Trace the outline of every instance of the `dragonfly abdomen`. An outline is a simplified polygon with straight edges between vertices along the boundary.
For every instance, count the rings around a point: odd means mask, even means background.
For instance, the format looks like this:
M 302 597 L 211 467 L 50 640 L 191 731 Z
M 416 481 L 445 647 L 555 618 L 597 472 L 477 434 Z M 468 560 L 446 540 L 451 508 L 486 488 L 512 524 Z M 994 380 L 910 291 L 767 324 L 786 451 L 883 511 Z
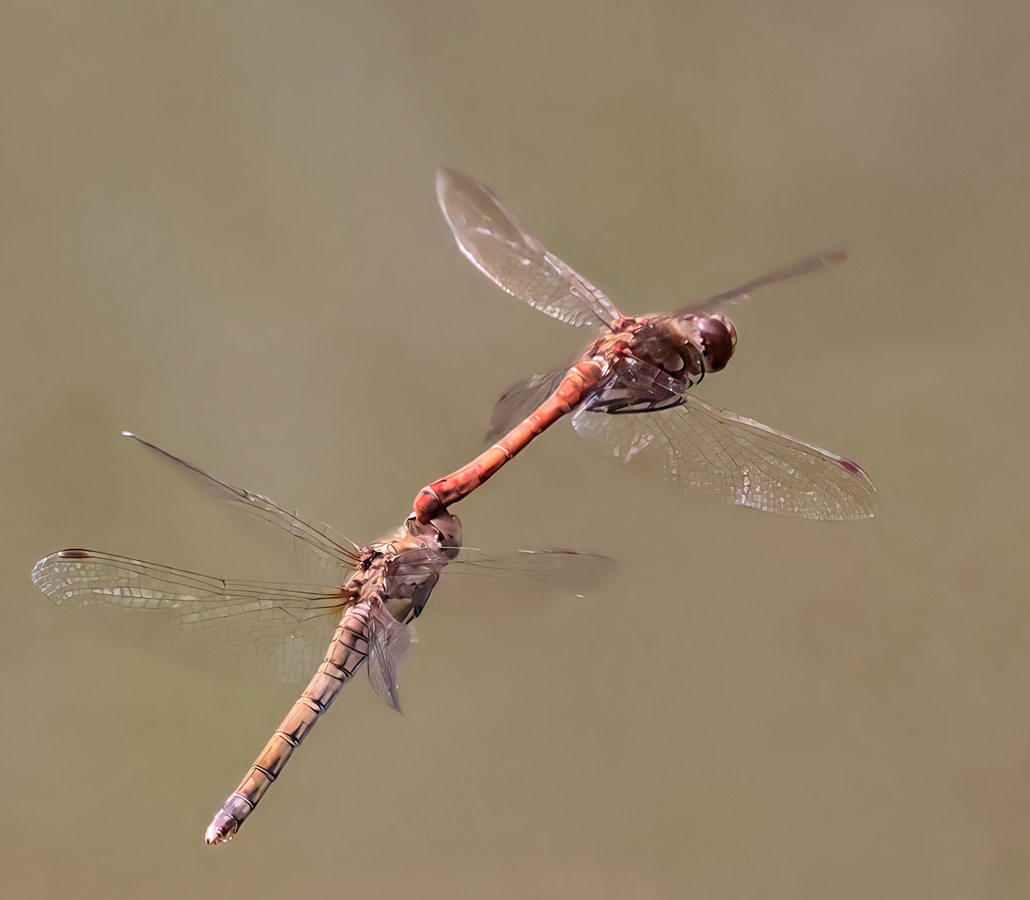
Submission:
M 204 838 L 209 845 L 231 840 L 242 824 L 283 769 L 292 754 L 310 731 L 318 719 L 329 707 L 344 685 L 354 674 L 367 657 L 369 648 L 368 603 L 360 603 L 347 610 L 340 622 L 323 662 L 307 687 L 253 764 L 238 787 L 227 799 L 208 827 Z
M 464 467 L 422 489 L 414 502 L 414 511 L 419 523 L 426 524 L 483 483 L 541 433 L 574 408 L 600 380 L 604 373 L 604 367 L 596 359 L 584 359 L 568 370 L 555 390 L 544 403 L 490 448 Z

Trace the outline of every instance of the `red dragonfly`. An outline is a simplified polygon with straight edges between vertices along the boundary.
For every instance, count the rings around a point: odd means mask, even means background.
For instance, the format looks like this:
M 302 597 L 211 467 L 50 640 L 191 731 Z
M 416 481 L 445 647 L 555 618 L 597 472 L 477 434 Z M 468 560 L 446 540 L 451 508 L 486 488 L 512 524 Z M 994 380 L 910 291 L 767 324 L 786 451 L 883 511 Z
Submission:
M 421 490 L 413 509 L 423 523 L 479 486 L 541 432 L 570 412 L 574 429 L 595 450 L 624 468 L 655 477 L 686 496 L 701 496 L 777 514 L 814 519 L 847 520 L 872 516 L 876 508 L 875 488 L 864 470 L 853 461 L 790 437 L 757 422 L 705 403 L 688 391 L 708 373 L 723 370 L 733 353 L 737 338 L 734 326 L 721 310 L 760 287 L 814 271 L 847 258 L 843 250 L 808 258 L 789 268 L 762 276 L 731 290 L 665 314 L 625 317 L 604 293 L 547 250 L 526 231 L 488 188 L 468 176 L 441 169 L 437 177 L 437 197 L 461 251 L 499 287 L 547 314 L 575 326 L 600 325 L 604 331 L 576 360 L 516 385 L 503 394 L 495 408 L 488 439 L 497 442 L 469 464 Z
M 119 632 L 130 640 L 161 645 L 187 653 L 200 651 L 220 656 L 278 682 L 312 680 L 211 823 L 205 837 L 209 845 L 231 840 L 300 744 L 343 687 L 364 663 L 374 690 L 388 705 L 399 710 L 396 666 L 416 636 L 410 622 L 422 612 L 442 570 L 495 577 L 576 594 L 595 583 L 612 564 L 608 558 L 573 551 L 547 550 L 491 555 L 461 547 L 462 528 L 459 519 L 445 511 L 425 524 L 410 516 L 395 533 L 361 548 L 323 523 L 290 512 L 261 495 L 224 483 L 149 443 L 136 439 L 192 474 L 209 493 L 288 532 L 304 570 L 323 584 L 286 584 L 227 580 L 90 550 L 68 549 L 50 555 L 35 564 L 32 581 L 61 608 Z

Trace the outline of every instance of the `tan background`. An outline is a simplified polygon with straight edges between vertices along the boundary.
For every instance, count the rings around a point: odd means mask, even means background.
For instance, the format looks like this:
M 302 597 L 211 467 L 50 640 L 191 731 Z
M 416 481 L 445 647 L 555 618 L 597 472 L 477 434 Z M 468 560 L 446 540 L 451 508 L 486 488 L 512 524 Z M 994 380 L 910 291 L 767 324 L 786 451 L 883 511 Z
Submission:
M 0 605 L 0 878 L 9 897 L 377 897 L 1008 898 L 1030 893 L 1027 395 L 1030 303 L 1027 4 L 1015 2 L 493 3 L 5 3 L 0 18 L 0 404 Z M 704 398 L 860 460 L 880 487 L 881 514 L 860 525 L 806 523 L 678 502 L 597 458 L 562 424 L 460 509 L 469 543 L 487 547 L 567 545 L 614 555 L 622 567 L 609 588 L 582 602 L 441 584 L 401 680 L 406 717 L 393 716 L 362 682 L 348 690 L 232 845 L 208 849 L 200 835 L 298 692 L 180 663 L 92 632 L 48 603 L 28 579 L 34 560 L 59 547 L 84 545 L 224 575 L 290 576 L 289 563 L 117 434 L 128 427 L 228 479 L 276 497 L 366 542 L 401 520 L 418 487 L 472 457 L 499 389 L 572 353 L 586 337 L 502 295 L 459 256 L 435 205 L 432 174 L 439 163 L 472 172 L 492 186 L 538 236 L 634 314 L 669 308 L 820 250 L 846 245 L 851 264 L 768 292 L 736 312 L 738 358 L 700 391 Z

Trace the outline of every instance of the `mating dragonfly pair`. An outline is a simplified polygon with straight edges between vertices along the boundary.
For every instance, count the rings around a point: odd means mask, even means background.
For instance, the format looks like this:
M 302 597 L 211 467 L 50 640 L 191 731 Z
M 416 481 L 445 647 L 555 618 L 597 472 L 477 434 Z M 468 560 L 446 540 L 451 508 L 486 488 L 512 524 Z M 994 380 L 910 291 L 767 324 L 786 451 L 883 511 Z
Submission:
M 145 441 L 140 441 L 189 473 L 215 496 L 290 533 L 300 561 L 324 583 L 296 585 L 224 580 L 90 550 L 68 549 L 43 558 L 32 571 L 35 584 L 61 607 L 109 626 L 138 641 L 159 643 L 187 651 L 202 650 L 253 665 L 274 681 L 301 681 L 315 668 L 311 682 L 206 831 L 207 843 L 230 841 L 312 727 L 363 663 L 377 694 L 398 710 L 397 665 L 415 637 L 411 621 L 421 613 L 443 569 L 503 577 L 577 594 L 595 584 L 611 561 L 591 554 L 555 550 L 492 555 L 462 548 L 462 523 L 446 509 L 476 488 L 550 425 L 566 414 L 585 442 L 621 466 L 653 476 L 687 496 L 701 496 L 784 515 L 818 519 L 858 519 L 874 514 L 876 489 L 858 464 L 701 401 L 687 392 L 707 374 L 724 368 L 736 347 L 736 330 L 722 310 L 762 286 L 814 271 L 846 258 L 842 252 L 818 256 L 669 314 L 626 318 L 602 292 L 530 237 L 487 188 L 468 177 L 441 170 L 436 181 L 439 201 L 461 251 L 499 286 L 547 314 L 574 325 L 602 325 L 603 333 L 576 360 L 507 390 L 495 408 L 488 438 L 497 442 L 469 464 L 421 490 L 411 514 L 395 534 L 361 548 L 322 523 L 289 512 L 263 496 L 223 482 Z

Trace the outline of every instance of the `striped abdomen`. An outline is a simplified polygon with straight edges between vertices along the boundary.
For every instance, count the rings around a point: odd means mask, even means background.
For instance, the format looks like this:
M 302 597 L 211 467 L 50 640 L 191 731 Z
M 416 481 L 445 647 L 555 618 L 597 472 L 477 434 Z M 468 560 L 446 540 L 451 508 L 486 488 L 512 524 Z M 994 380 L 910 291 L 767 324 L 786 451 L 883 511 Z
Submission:
M 228 798 L 207 829 L 205 839 L 208 845 L 230 840 L 282 770 L 293 752 L 312 728 L 320 715 L 328 708 L 344 685 L 367 658 L 369 647 L 369 605 L 363 602 L 348 609 L 342 618 L 324 660 L 306 689 L 281 724 L 238 787 Z

